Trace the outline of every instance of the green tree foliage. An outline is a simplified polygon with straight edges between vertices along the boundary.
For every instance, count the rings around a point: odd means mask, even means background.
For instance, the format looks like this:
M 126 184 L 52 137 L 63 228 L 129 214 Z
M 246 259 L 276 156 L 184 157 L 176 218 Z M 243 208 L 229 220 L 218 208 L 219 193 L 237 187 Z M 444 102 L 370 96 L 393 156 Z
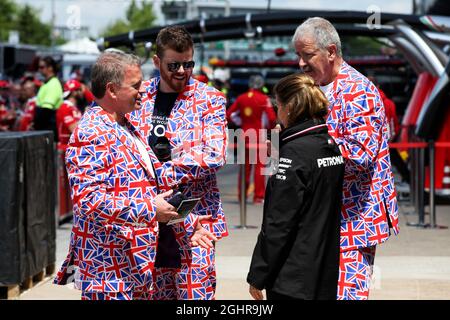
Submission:
M 13 29 L 14 29 L 14 23 L 15 15 L 17 11 L 17 5 L 13 2 L 10 0 L 0 0 L 0 41 L 7 41 L 9 36 L 9 31 Z
M 132 11 L 130 15 L 130 21 L 132 29 L 137 30 L 142 29 L 149 28 L 153 26 L 156 19 L 156 17 L 153 11 L 153 6 L 151 2 L 143 2 L 141 8 L 137 8 Z M 132 2 L 133 5 L 134 1 L 134 0 Z
M 22 43 L 29 44 L 34 44 L 47 45 L 47 46 L 51 44 L 51 27 L 49 24 L 43 23 L 40 20 L 35 9 L 28 5 L 26 5 L 18 9 L 16 20 L 16 30 L 19 31 L 20 38 Z
M 127 9 L 126 13 L 126 17 L 127 21 L 132 21 L 135 14 L 138 10 L 138 8 L 135 1 L 133 0 L 130 4 L 130 5 Z
M 132 30 L 138 30 L 153 27 L 156 17 L 153 11 L 153 7 L 152 3 L 147 1 L 143 1 L 140 6 L 133 0 L 130 4 L 126 11 L 125 19 L 121 19 L 117 20 L 105 28 L 101 35 L 105 37 L 126 33 Z
M 127 22 L 126 22 L 122 20 L 118 20 L 113 23 L 107 26 L 105 30 L 100 34 L 105 37 L 126 33 L 131 30 Z
M 11 0 L 0 0 L 0 41 L 7 41 L 11 30 L 15 30 L 19 32 L 21 43 L 29 44 L 48 45 L 51 43 L 51 29 L 50 25 L 41 21 L 39 17 L 39 11 L 29 5 L 20 5 L 16 4 Z

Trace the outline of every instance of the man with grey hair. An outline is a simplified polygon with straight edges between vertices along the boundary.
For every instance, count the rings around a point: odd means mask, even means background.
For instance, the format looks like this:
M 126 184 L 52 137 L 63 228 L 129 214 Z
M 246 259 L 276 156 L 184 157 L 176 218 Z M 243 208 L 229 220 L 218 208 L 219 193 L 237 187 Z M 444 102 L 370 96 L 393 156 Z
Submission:
M 345 171 L 341 215 L 340 265 L 337 295 L 337 299 L 368 299 L 376 246 L 388 240 L 391 227 L 396 235 L 399 231 L 398 224 L 398 208 L 389 155 L 388 138 L 388 128 L 385 117 L 385 110 L 379 92 L 373 83 L 343 60 L 340 38 L 334 26 L 328 20 L 318 17 L 308 19 L 298 27 L 293 38 L 293 44 L 299 59 L 299 65 L 303 72 L 313 78 L 316 84 L 320 86 L 330 102 L 327 122 L 329 133 L 338 145 L 345 160 Z
M 112 300 L 151 299 L 154 290 L 153 275 L 157 246 L 158 222 L 167 222 L 178 215 L 172 205 L 165 201 L 172 191 L 159 193 L 157 175 L 163 175 L 161 165 L 141 134 L 128 120 L 126 115 L 140 107 L 142 92 L 142 75 L 139 59 L 133 55 L 117 52 L 109 52 L 101 54 L 92 69 L 92 91 L 95 97 L 95 104 L 86 111 L 72 135 L 66 153 L 66 163 L 72 192 L 74 220 L 68 257 L 63 264 L 55 279 L 55 284 L 64 284 L 74 280 L 76 288 L 82 291 L 82 300 Z
M 262 90 L 262 89 L 264 85 L 264 78 L 260 75 L 256 74 L 258 75 L 254 75 L 250 76 L 249 81 L 249 87 L 253 89 Z

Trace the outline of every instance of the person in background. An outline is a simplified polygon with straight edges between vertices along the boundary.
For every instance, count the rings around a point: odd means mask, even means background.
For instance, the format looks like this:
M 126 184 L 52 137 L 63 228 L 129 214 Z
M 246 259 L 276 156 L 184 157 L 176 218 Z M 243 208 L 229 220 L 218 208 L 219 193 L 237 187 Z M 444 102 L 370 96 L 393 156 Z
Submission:
M 227 111 L 227 119 L 233 122 L 242 128 L 244 135 L 251 137 L 255 137 L 254 141 L 246 142 L 245 176 L 246 186 L 246 193 L 248 194 L 250 190 L 250 178 L 252 166 L 254 170 L 253 174 L 254 178 L 254 192 L 253 203 L 257 204 L 263 202 L 265 189 L 265 176 L 263 175 L 264 163 L 258 158 L 260 145 L 265 143 L 265 140 L 260 142 L 260 130 L 264 129 L 268 130 L 274 128 L 276 121 L 276 116 L 270 98 L 260 90 L 264 87 L 264 79 L 259 75 L 254 75 L 249 78 L 249 90 L 239 96 Z M 240 194 L 240 183 L 238 183 L 239 187 L 238 193 Z M 242 178 L 239 175 L 238 182 Z M 256 160 L 252 158 L 256 155 Z
M 76 80 L 69 80 L 64 85 L 64 90 L 63 95 L 64 99 L 63 103 L 56 112 L 56 122 L 58 133 L 57 154 L 58 152 L 58 176 L 59 182 L 58 186 L 59 204 L 59 209 L 68 212 L 72 206 L 72 202 L 70 198 L 70 187 L 66 168 L 64 164 L 65 162 L 65 152 L 67 148 L 71 134 L 75 129 L 82 116 L 80 108 L 82 101 L 83 95 L 81 83 Z
M 21 97 L 24 103 L 23 104 L 22 112 L 18 120 L 17 125 L 17 131 L 27 131 L 34 130 L 34 122 L 36 106 L 37 97 L 36 96 L 39 88 L 42 83 L 32 77 L 27 77 L 22 80 L 21 87 Z
M 376 85 L 379 92 L 385 108 L 386 118 L 389 128 L 389 142 L 395 142 L 399 136 L 400 130 L 400 125 L 397 114 L 395 102 L 387 96 L 378 83 L 373 75 L 367 77 Z M 410 172 L 407 165 L 400 155 L 397 148 L 391 148 L 389 149 L 392 165 L 394 165 L 400 175 L 402 180 L 401 183 L 410 184 Z
M 328 110 L 328 101 L 320 89 L 308 75 L 294 74 L 279 80 L 274 89 L 278 110 L 278 118 L 284 128 L 280 133 L 279 163 L 277 172 L 269 178 L 265 199 L 262 227 L 253 254 L 247 281 L 250 285 L 249 291 L 253 298 L 259 300 L 263 299 L 262 289 L 266 290 L 268 300 L 305 300 L 319 299 L 335 300 L 339 269 L 339 232 L 341 197 L 344 168 L 344 160 L 338 147 L 330 136 L 324 119 Z
M 0 131 L 10 131 L 12 126 L 15 121 L 15 114 L 11 104 L 10 93 L 10 89 L 11 83 L 7 80 L 0 80 Z
M 80 82 L 76 80 L 68 80 L 64 85 L 64 91 L 63 95 L 64 99 L 63 103 L 57 111 L 56 114 L 56 123 L 58 131 L 58 136 L 59 138 L 57 150 L 65 151 L 69 142 L 70 135 L 73 132 L 82 116 L 82 113 L 80 109 L 80 103 L 83 96 L 83 91 L 82 86 Z
M 315 83 L 321 87 L 329 102 L 327 119 L 328 131 L 339 147 L 345 161 L 345 170 L 341 212 L 340 269 L 337 294 L 338 300 L 368 300 L 375 255 L 377 245 L 387 241 L 391 233 L 391 227 L 396 235 L 399 231 L 397 198 L 390 162 L 388 141 L 389 131 L 382 99 L 376 87 L 373 83 L 343 60 L 340 38 L 335 28 L 328 20 L 318 17 L 306 19 L 297 29 L 292 40 L 302 71 L 314 79 Z
M 70 80 L 74 80 L 78 81 L 81 85 L 82 90 L 83 94 L 83 101 L 79 101 L 81 102 L 79 108 L 82 112 L 84 112 L 86 107 L 90 105 L 95 99 L 95 98 L 88 86 L 85 82 L 83 78 L 83 75 L 79 67 L 75 67 L 72 71 L 70 75 Z
M 193 75 L 193 78 L 197 80 L 206 84 L 207 84 L 209 83 L 209 79 L 206 73 L 202 70 L 199 71 L 201 72 L 197 73 L 199 74 Z
M 94 103 L 95 98 L 88 86 L 82 82 L 81 81 L 81 85 L 83 94 L 83 98 L 84 102 L 82 103 L 81 108 L 80 110 L 83 112 L 85 111 L 86 107 L 92 104 L 93 101 Z
M 61 84 L 58 78 L 57 79 L 58 67 L 56 62 L 51 56 L 47 56 L 39 60 L 39 71 L 45 79 L 43 84 L 40 88 L 37 95 L 35 115 L 34 126 L 35 130 L 49 130 L 54 132 L 55 141 L 57 141 L 56 113 L 63 101 L 63 92 Z
M 225 97 L 228 97 L 229 91 L 229 86 L 228 81 L 217 78 L 215 78 L 213 79 L 208 81 L 208 86 L 214 87 L 215 88 L 224 94 Z

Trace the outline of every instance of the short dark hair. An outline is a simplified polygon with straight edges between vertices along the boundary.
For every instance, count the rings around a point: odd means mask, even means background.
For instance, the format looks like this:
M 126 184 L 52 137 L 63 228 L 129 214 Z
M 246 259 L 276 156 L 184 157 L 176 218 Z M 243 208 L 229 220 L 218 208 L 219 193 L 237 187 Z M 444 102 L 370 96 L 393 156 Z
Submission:
M 288 126 L 292 126 L 300 120 L 305 118 L 316 119 L 325 117 L 327 115 L 329 102 L 320 88 L 316 85 L 311 77 L 305 74 L 292 74 L 283 78 L 275 85 L 274 90 L 276 97 L 283 106 L 284 108 L 288 108 Z
M 93 94 L 98 100 L 104 97 L 106 90 L 106 86 L 109 82 L 117 84 L 121 84 L 124 78 L 125 70 L 127 66 L 134 65 L 140 66 L 140 59 L 136 56 L 131 54 L 116 52 L 106 52 L 101 54 L 93 66 L 91 74 L 91 85 Z
M 40 59 L 42 61 L 48 66 L 52 67 L 54 73 L 57 74 L 59 72 L 59 68 L 58 64 L 53 57 L 49 56 L 46 56 Z
M 194 49 L 194 43 L 191 36 L 185 27 L 179 26 L 171 26 L 161 29 L 159 32 L 156 39 L 156 55 L 162 59 L 165 50 L 171 49 L 177 52 L 182 53 L 190 49 Z

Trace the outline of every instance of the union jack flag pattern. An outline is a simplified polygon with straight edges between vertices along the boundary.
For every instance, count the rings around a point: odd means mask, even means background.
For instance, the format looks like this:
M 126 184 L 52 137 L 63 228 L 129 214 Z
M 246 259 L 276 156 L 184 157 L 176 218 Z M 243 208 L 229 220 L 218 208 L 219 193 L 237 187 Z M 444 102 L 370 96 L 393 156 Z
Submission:
M 152 296 L 147 293 L 139 292 L 87 292 L 83 291 L 82 293 L 81 300 L 150 300 Z
M 162 269 L 157 271 L 158 276 L 156 297 L 163 299 L 176 297 L 180 299 L 213 299 L 215 288 L 214 249 L 206 250 L 190 247 L 189 240 L 193 233 L 195 226 L 194 218 L 198 215 L 212 215 L 212 220 L 202 225 L 219 239 L 228 235 L 228 231 L 216 179 L 216 171 L 225 164 L 227 134 L 226 111 L 226 100 L 223 94 L 214 88 L 191 78 L 184 91 L 179 94 L 169 117 L 165 134 L 171 144 L 172 160 L 161 164 L 166 175 L 157 177 L 161 188 L 177 188 L 189 198 L 202 198 L 198 204 L 182 224 L 173 225 L 173 229 L 182 252 L 182 265 L 179 271 Z M 146 94 L 142 100 L 142 108 L 129 114 L 128 118 L 133 125 L 141 130 L 142 135 L 147 141 L 151 133 L 151 121 L 160 78 L 156 77 L 144 83 Z M 211 264 L 207 269 L 204 264 L 196 264 L 192 261 L 197 258 Z M 178 293 L 173 293 L 174 283 Z
M 372 247 L 384 242 L 389 238 L 391 227 L 396 235 L 399 231 L 398 222 L 398 207 L 389 154 L 388 140 L 389 130 L 385 117 L 385 110 L 377 88 L 364 76 L 343 61 L 339 74 L 326 93 L 328 99 L 330 103 L 327 121 L 329 133 L 337 143 L 345 159 L 345 169 L 341 216 L 341 235 L 340 246 L 342 252 L 353 251 L 363 248 Z M 345 297 L 349 299 L 365 297 L 363 295 Z M 343 281 L 339 285 L 339 290 L 347 283 Z M 345 272 L 345 268 L 341 268 L 341 273 Z
M 340 300 L 364 300 L 368 299 L 369 290 L 371 285 L 371 279 L 373 272 L 373 268 L 376 246 L 364 248 L 342 252 L 340 254 L 340 264 L 337 299 Z
M 190 248 L 186 247 L 182 251 L 182 263 L 180 269 L 160 268 L 155 268 L 155 292 L 153 296 L 154 300 L 213 300 L 216 286 L 216 277 L 214 261 L 214 249 L 207 249 L 200 247 L 194 247 Z
M 94 105 L 86 111 L 71 138 L 66 154 L 66 162 L 72 194 L 74 219 L 68 255 L 55 279 L 55 284 L 65 284 L 70 281 L 75 281 L 75 287 L 83 291 L 82 299 L 126 299 L 130 298 L 143 299 L 150 297 L 153 289 L 153 271 L 157 244 L 158 224 L 156 220 L 156 209 L 152 199 L 159 193 L 155 174 L 164 175 L 163 169 L 149 146 L 145 143 L 153 164 L 153 171 L 147 167 L 134 142 L 128 135 L 127 130 L 144 141 L 137 130 L 127 121 L 126 128 L 121 126 L 107 113 L 100 107 Z

